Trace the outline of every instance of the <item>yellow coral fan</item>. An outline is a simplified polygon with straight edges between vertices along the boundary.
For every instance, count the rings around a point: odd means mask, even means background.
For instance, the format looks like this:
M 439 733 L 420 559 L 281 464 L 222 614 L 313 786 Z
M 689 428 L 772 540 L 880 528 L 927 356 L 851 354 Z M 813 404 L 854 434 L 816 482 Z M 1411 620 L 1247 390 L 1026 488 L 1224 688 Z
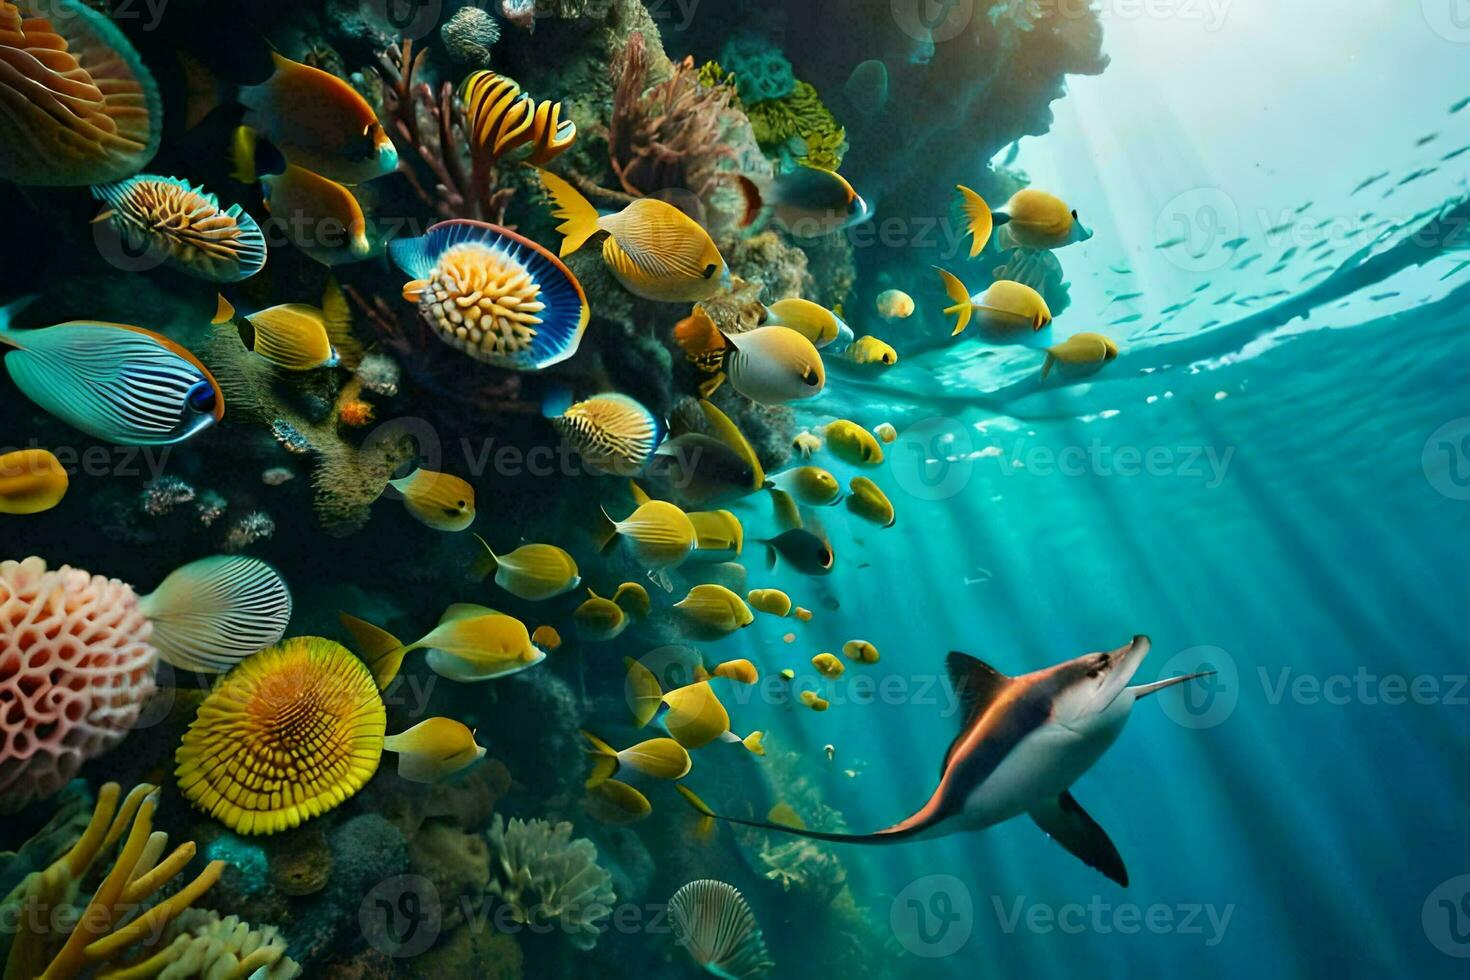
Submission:
M 381 756 L 386 723 L 385 709 L 370 669 L 340 644 L 318 637 L 296 637 L 255 654 L 235 667 L 205 700 L 176 753 L 176 771 L 181 791 L 195 806 L 242 834 L 267 834 L 294 827 L 339 805 L 358 791 L 376 771 Z

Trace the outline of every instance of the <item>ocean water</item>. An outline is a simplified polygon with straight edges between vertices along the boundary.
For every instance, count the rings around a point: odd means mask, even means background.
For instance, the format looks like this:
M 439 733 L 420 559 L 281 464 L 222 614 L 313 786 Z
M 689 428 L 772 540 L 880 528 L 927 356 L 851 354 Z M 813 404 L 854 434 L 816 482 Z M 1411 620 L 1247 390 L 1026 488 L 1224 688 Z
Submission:
M 403 391 L 378 407 L 434 432 L 442 465 L 476 485 L 476 530 L 503 552 L 522 539 L 563 543 L 601 595 L 628 578 L 648 586 L 656 613 L 609 644 L 577 641 L 572 619 L 582 592 L 532 604 L 467 579 L 472 544 L 411 520 L 390 494 L 353 533 L 321 526 L 315 507 L 325 478 L 277 445 L 260 419 L 226 424 L 162 455 L 127 456 L 70 432 L 0 378 L 0 445 L 100 451 L 51 513 L 0 516 L 0 560 L 35 555 L 150 588 L 181 564 L 220 550 L 243 514 L 268 513 L 276 530 L 240 547 L 278 568 L 296 598 L 289 636 L 320 635 L 356 647 L 335 616 L 340 609 L 416 638 L 453 602 L 486 603 L 570 641 L 527 672 L 481 685 L 453 684 L 411 660 L 387 704 L 389 734 L 436 715 L 469 724 L 488 760 L 441 782 L 480 787 L 491 764 L 508 774 L 489 797 L 496 815 L 567 822 L 594 844 L 633 923 L 606 927 L 594 951 L 497 917 L 484 814 L 464 803 L 435 814 L 444 838 L 401 820 L 437 792 L 400 779 L 387 755 L 366 790 L 286 835 L 249 839 L 190 809 L 172 774 L 176 745 L 210 679 L 162 667 L 164 701 L 123 743 L 79 770 L 91 793 L 108 780 L 160 784 L 160 827 L 230 866 L 202 907 L 277 928 L 304 976 L 695 976 L 699 969 L 658 920 L 682 883 L 709 876 L 738 886 L 760 926 L 776 978 L 830 968 L 868 977 L 1462 977 L 1470 954 L 1469 677 L 1461 626 L 1470 525 L 1470 154 L 1465 63 L 1470 33 L 1454 2 L 1103 2 L 1104 72 L 1069 77 L 1045 127 L 971 160 L 974 171 L 1012 169 L 1078 207 L 1095 237 L 1058 251 L 1071 297 L 1046 338 L 1095 329 L 1117 340 L 1120 356 L 1087 380 L 1039 380 L 1040 352 L 950 338 L 933 262 L 978 274 L 953 251 L 877 245 L 848 229 L 857 277 L 849 295 L 830 298 L 859 332 L 889 337 L 902 360 L 879 374 L 828 356 L 826 391 L 773 422 L 747 404 L 736 418 L 763 450 L 838 417 L 897 429 L 881 470 L 857 469 L 824 452 L 815 458 L 841 481 L 870 474 L 894 502 L 896 525 L 881 529 L 840 507 L 813 509 L 837 557 L 827 577 L 767 568 L 761 539 L 775 531 L 765 493 L 731 506 L 746 526 L 745 586 L 783 589 L 814 614 L 810 623 L 762 615 L 724 640 L 681 638 L 668 608 L 695 579 L 676 569 L 669 594 L 640 567 L 591 545 L 596 505 L 623 509 L 621 480 L 512 473 L 484 461 L 495 447 L 552 444 L 532 383 L 503 372 L 472 376 L 431 336 L 402 338 L 357 306 L 357 335 L 402 362 Z M 1117 740 L 1071 789 L 1125 860 L 1131 884 L 1120 888 L 1049 840 L 1024 815 L 983 831 L 883 846 L 821 843 L 791 859 L 770 855 L 796 838 L 720 825 L 711 844 L 690 843 L 691 811 L 665 783 L 633 777 L 652 813 L 616 826 L 588 806 L 580 728 L 623 745 L 653 735 L 630 725 L 622 662 L 676 642 L 698 646 L 707 665 L 747 657 L 765 682 L 718 688 L 736 734 L 765 731 L 765 759 L 721 742 L 696 750 L 685 784 L 725 814 L 758 820 L 788 801 L 812 828 L 861 834 L 896 824 L 928 801 L 963 716 L 944 661 L 957 650 L 1018 676 L 1145 634 L 1153 642 L 1138 683 L 1205 669 L 1213 675 L 1141 700 Z M 207 350 L 214 289 L 170 271 L 109 268 L 88 251 L 86 190 L 1 185 L 0 303 L 38 292 L 25 327 L 80 317 L 133 320 Z M 673 404 L 686 382 L 658 340 L 688 304 L 647 325 L 653 346 L 615 324 L 645 315 L 582 255 L 592 303 L 597 362 L 552 374 Z M 593 24 L 545 19 L 533 36 L 502 23 L 509 65 L 548 87 L 591 76 Z M 725 27 L 770 25 L 766 4 L 665 16 L 647 4 L 670 57 L 714 58 Z M 135 512 L 161 474 L 227 500 L 222 525 Z M 319 296 L 321 268 L 274 240 L 258 306 Z M 225 182 L 220 144 L 168 129 L 162 159 L 182 175 Z M 853 127 L 853 169 L 875 174 L 875 220 L 921 221 L 890 202 L 880 146 Z M 344 282 L 396 302 L 403 274 L 382 257 L 337 268 Z M 280 872 L 300 849 L 334 855 L 328 883 L 291 891 Z M 827 681 L 808 662 L 859 637 L 883 655 Z M 899 326 L 869 311 L 880 277 L 913 293 L 919 311 Z M 18 850 L 57 810 L 40 797 L 0 832 L 0 850 Z M 179 32 L 164 9 L 163 35 L 127 29 L 150 60 Z M 550 221 L 524 211 L 521 231 L 554 245 Z M 367 817 L 389 829 L 364 846 L 345 829 Z M 342 61 L 360 75 L 369 45 L 340 42 Z M 823 691 L 828 711 L 803 708 L 792 688 Z M 462 918 L 419 916 L 424 894 Z M 282 486 L 261 482 L 270 465 L 294 472 Z M 0 891 L 18 866 L 0 854 Z M 541 65 L 534 44 L 559 44 Z

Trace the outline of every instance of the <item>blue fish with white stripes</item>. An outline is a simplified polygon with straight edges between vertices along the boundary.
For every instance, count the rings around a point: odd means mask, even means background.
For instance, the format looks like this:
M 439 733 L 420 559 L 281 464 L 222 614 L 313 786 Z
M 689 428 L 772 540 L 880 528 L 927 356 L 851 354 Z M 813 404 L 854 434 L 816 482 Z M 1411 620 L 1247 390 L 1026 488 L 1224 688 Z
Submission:
M 412 280 L 404 286 L 403 297 L 417 305 L 422 316 L 444 342 L 482 362 L 513 370 L 535 371 L 563 361 L 576 353 L 591 314 L 583 288 L 571 271 L 545 248 L 503 227 L 471 220 L 451 220 L 434 225 L 422 237 L 394 240 L 388 248 L 392 259 Z
M 9 347 L 3 362 L 14 384 L 39 407 L 77 429 L 100 440 L 121 445 L 148 446 L 178 444 L 191 438 L 223 419 L 226 402 L 216 380 L 192 352 L 167 338 L 136 326 L 90 321 L 74 321 L 37 329 L 17 330 L 10 328 L 11 318 L 29 298 L 0 309 L 0 349 Z

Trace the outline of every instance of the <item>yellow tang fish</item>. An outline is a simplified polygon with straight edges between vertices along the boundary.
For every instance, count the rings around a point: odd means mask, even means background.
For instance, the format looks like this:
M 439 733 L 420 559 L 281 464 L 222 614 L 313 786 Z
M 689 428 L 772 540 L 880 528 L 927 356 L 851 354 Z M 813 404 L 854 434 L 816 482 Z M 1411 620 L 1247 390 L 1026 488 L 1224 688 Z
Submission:
M 615 521 L 602 510 L 604 525 L 600 532 L 600 549 L 605 550 L 621 538 L 631 556 L 647 569 L 655 571 L 680 566 L 695 548 L 696 534 L 694 526 L 685 512 L 674 504 L 658 500 L 645 500 L 623 521 Z
M 478 682 L 518 672 L 540 663 L 546 655 L 533 644 L 524 624 L 518 620 L 481 606 L 459 603 L 449 607 L 434 630 L 410 644 L 405 644 L 381 628 L 345 613 L 339 613 L 339 618 L 354 638 L 359 656 L 368 664 L 380 688 L 385 688 L 400 671 L 404 657 L 411 651 L 425 649 L 427 666 L 442 676 L 459 682 Z
M 777 617 L 785 617 L 790 614 L 793 604 L 789 596 L 783 591 L 776 589 L 759 589 L 750 591 L 747 595 L 747 600 L 750 605 L 757 610 Z
M 664 722 L 671 736 L 688 749 L 700 748 L 729 732 L 730 722 L 728 713 L 713 691 L 707 680 L 675 689 L 663 695 L 662 702 L 668 709 Z
M 892 423 L 884 422 L 873 429 L 874 434 L 882 442 L 886 444 L 894 442 L 897 438 L 898 433 Z
M 1004 207 L 993 212 L 981 196 L 968 187 L 957 185 L 956 189 L 960 195 L 958 205 L 972 239 L 970 258 L 976 257 L 984 249 L 995 227 L 1000 227 L 999 244 L 1004 248 L 1054 249 L 1089 240 L 1093 234 L 1078 219 L 1076 212 L 1060 199 L 1044 191 L 1028 188 L 1016 192 Z
M 603 231 L 609 235 L 603 244 L 603 261 L 628 292 L 653 301 L 682 303 L 707 299 L 729 285 L 729 269 L 714 242 L 702 226 L 671 204 L 652 198 L 640 198 L 615 214 L 601 215 L 571 184 L 546 170 L 537 170 L 548 193 L 556 204 L 553 215 L 564 221 L 556 230 L 564 236 L 559 255 L 564 258 L 580 249 L 594 235 Z
M 398 153 L 367 101 L 348 83 L 335 75 L 272 53 L 275 71 L 264 83 L 241 90 L 240 102 L 247 107 L 244 124 L 265 136 L 290 163 L 347 183 L 361 183 L 392 172 L 398 167 Z
M 754 619 L 754 615 L 742 599 L 729 589 L 717 584 L 702 584 L 694 586 L 684 598 L 673 607 L 679 610 L 688 631 L 701 638 L 716 639 L 750 625 Z
M 880 658 L 879 652 L 873 644 L 864 640 L 850 640 L 845 643 L 842 649 L 845 656 L 851 659 L 870 664 L 878 662 Z
M 275 306 L 232 320 L 245 346 L 279 368 L 297 372 L 337 366 L 340 362 L 338 353 L 331 343 L 323 311 L 307 304 L 292 303 Z M 216 323 L 222 317 L 229 318 L 232 311 L 221 296 Z
M 749 685 L 759 682 L 759 672 L 753 663 L 747 659 L 738 659 L 721 663 L 714 668 L 713 675 Z
M 1085 332 L 1074 335 L 1061 343 L 1046 348 L 1047 355 L 1040 375 L 1044 380 L 1056 365 L 1063 365 L 1059 373 L 1069 378 L 1085 377 L 1097 372 L 1103 365 L 1117 357 L 1119 350 L 1117 344 L 1110 338 L 1098 333 Z
M 880 465 L 884 460 L 883 450 L 874 436 L 860 425 L 845 419 L 839 419 L 827 424 L 824 431 L 828 450 L 835 456 L 853 466 L 874 467 Z
M 573 613 L 573 621 L 578 637 L 585 642 L 603 642 L 618 638 L 630 623 L 624 609 L 613 600 L 600 596 L 589 588 L 588 592 L 589 598 L 583 601 Z
M 837 657 L 827 651 L 813 657 L 811 663 L 818 672 L 828 679 L 834 679 L 840 677 L 846 668 Z
M 595 785 L 591 790 L 587 802 L 587 811 L 598 821 L 615 826 L 630 824 L 646 817 L 651 811 L 651 803 L 639 790 L 618 780 L 608 779 Z
M 474 732 L 460 722 L 446 717 L 432 717 L 403 732 L 383 739 L 383 750 L 398 753 L 398 774 L 406 780 L 422 783 L 437 783 L 470 766 L 485 755 L 486 749 L 476 743 Z
M 263 175 L 264 203 L 271 215 L 279 220 L 292 243 L 317 262 L 329 266 L 360 261 L 369 257 L 375 248 L 368 238 L 367 220 L 362 205 L 352 190 L 334 180 L 299 166 L 289 165 L 281 175 Z
M 696 550 L 691 556 L 693 561 L 720 563 L 727 562 L 739 557 L 743 549 L 744 532 L 742 523 L 737 516 L 728 510 L 692 512 L 687 515 L 696 531 Z
M 956 315 L 957 319 L 953 334 L 957 335 L 964 331 L 973 316 L 982 339 L 991 344 L 1022 343 L 1033 334 L 1047 327 L 1052 322 L 1052 315 L 1043 297 L 1034 289 L 1022 283 L 1009 280 L 997 280 L 980 294 L 970 296 L 967 289 L 957 277 L 942 269 L 937 269 L 945 284 L 948 296 L 954 303 L 943 312 Z
M 892 346 L 876 337 L 870 335 L 866 335 L 857 339 L 845 352 L 847 357 L 852 363 L 865 366 L 871 365 L 885 367 L 892 366 L 898 362 L 899 356 Z
M 640 620 L 646 617 L 651 609 L 651 600 L 648 592 L 641 584 L 634 582 L 624 582 L 615 590 L 612 601 L 622 608 L 633 620 Z
M 531 638 L 534 645 L 543 650 L 550 652 L 557 650 L 562 644 L 562 640 L 558 631 L 552 626 L 543 624 L 537 627 L 532 633 Z
M 653 778 L 672 780 L 680 779 L 690 771 L 692 764 L 688 751 L 674 739 L 663 737 L 646 740 L 623 750 L 618 750 L 585 729 L 581 733 L 591 747 L 587 754 L 593 758 L 593 770 L 585 785 L 590 789 L 617 773 L 623 766 Z
M 767 325 L 785 326 L 802 334 L 817 348 L 824 348 L 843 337 L 850 341 L 853 331 L 837 314 L 818 304 L 801 298 L 786 298 L 767 307 Z
M 423 469 L 419 469 L 404 477 L 389 481 L 388 485 L 401 494 L 406 508 L 412 516 L 429 527 L 446 532 L 458 532 L 467 529 L 475 519 L 475 495 L 473 487 L 467 481 L 452 475 Z
M 846 502 L 849 511 L 867 521 L 885 528 L 893 526 L 896 522 L 895 510 L 890 500 L 874 482 L 866 477 L 856 476 L 850 481 L 849 492 Z
M 837 480 L 829 471 L 817 466 L 802 466 L 778 474 L 767 483 L 767 487 L 776 487 L 789 493 L 803 503 L 814 506 L 824 506 L 836 503 L 842 491 Z
M 576 562 L 568 552 L 554 545 L 533 543 L 522 545 L 506 555 L 496 555 L 484 539 L 475 535 L 485 552 L 474 566 L 474 572 L 480 579 L 494 570 L 496 584 L 519 598 L 531 601 L 545 600 L 565 593 L 577 587 L 581 580 Z
M 55 455 L 45 449 L 24 449 L 0 455 L 0 514 L 25 515 L 41 513 L 55 507 L 66 495 L 69 485 L 68 474 Z
M 803 704 L 815 711 L 819 712 L 823 712 L 827 711 L 830 705 L 828 701 L 815 693 L 814 691 L 807 690 L 801 692 L 800 698 Z
M 880 316 L 887 320 L 893 321 L 907 318 L 915 312 L 915 303 L 912 297 L 907 293 L 897 289 L 889 289 L 879 294 L 876 300 L 876 307 Z

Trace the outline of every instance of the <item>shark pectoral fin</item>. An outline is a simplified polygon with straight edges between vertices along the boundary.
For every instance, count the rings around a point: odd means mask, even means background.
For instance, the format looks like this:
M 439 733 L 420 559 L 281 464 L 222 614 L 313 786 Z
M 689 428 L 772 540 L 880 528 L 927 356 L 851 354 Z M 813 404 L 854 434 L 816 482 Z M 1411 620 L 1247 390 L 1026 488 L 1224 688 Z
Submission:
M 1128 875 L 1121 856 L 1107 834 L 1080 806 L 1068 791 L 1051 801 L 1037 806 L 1029 813 L 1039 827 L 1049 836 L 1075 856 L 1123 887 L 1128 887 Z

